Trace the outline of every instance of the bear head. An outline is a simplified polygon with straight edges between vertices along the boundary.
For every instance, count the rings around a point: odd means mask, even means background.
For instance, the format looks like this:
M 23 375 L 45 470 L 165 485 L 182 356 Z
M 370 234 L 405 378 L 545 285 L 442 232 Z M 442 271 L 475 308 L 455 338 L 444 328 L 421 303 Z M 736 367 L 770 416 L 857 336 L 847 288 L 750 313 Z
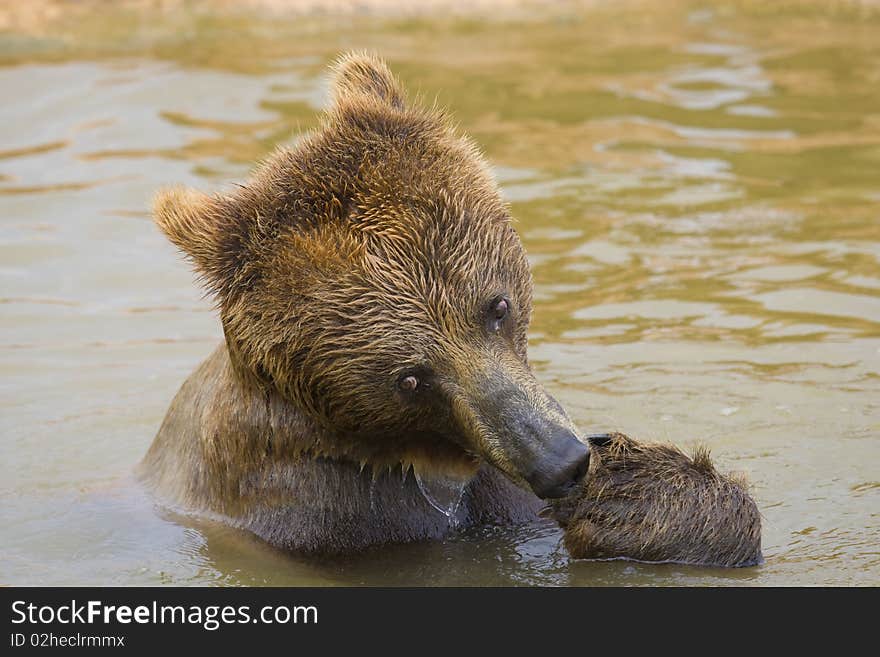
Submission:
M 563 408 L 537 383 L 527 363 L 527 333 L 531 309 L 531 277 L 525 253 L 489 169 L 473 143 L 456 132 L 442 111 L 409 104 L 398 81 L 380 59 L 366 54 L 350 54 L 334 64 L 333 101 L 316 130 L 269 158 L 245 185 L 228 194 L 208 195 L 191 190 L 171 189 L 159 194 L 153 211 L 158 226 L 191 260 L 218 306 L 231 359 L 243 385 L 254 385 L 292 405 L 319 428 L 306 448 L 314 454 L 384 467 L 399 465 L 471 472 L 485 460 L 545 498 L 563 496 L 585 474 L 589 453 Z

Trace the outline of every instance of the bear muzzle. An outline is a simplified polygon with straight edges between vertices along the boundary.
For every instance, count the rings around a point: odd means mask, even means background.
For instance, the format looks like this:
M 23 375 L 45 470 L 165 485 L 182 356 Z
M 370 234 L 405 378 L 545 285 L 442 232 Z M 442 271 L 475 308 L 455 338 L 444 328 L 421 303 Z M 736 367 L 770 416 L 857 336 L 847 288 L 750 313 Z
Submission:
M 454 406 L 463 432 L 481 456 L 521 486 L 529 488 L 539 497 L 546 499 L 565 497 L 582 481 L 588 470 L 590 453 L 588 443 L 579 439 L 576 428 L 558 402 L 547 393 L 525 366 L 516 362 L 494 362 L 490 364 L 485 362 L 469 374 L 470 384 L 460 388 Z
M 556 426 L 548 429 L 543 440 L 534 444 L 537 448 L 528 460 L 532 467 L 528 469 L 528 463 L 519 468 L 524 478 L 537 496 L 544 499 L 553 499 L 567 496 L 583 479 L 588 470 L 590 454 L 588 445 L 581 442 L 576 435 L 565 427 Z

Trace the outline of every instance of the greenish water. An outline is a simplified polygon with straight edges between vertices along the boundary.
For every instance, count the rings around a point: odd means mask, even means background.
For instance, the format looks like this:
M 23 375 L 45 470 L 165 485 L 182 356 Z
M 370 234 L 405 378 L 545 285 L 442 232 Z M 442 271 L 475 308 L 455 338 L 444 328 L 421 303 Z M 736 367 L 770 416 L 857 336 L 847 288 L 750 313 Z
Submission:
M 784 11 L 745 2 L 717 6 L 659 2 L 617 5 L 508 20 L 225 15 L 175 11 L 155 15 L 86 5 L 54 19 L 0 32 L 0 584 L 255 584 L 878 585 L 880 576 L 880 21 L 876 14 L 793 2 Z M 186 265 L 148 220 L 149 199 L 158 186 L 181 183 L 214 190 L 245 178 L 253 162 L 311 125 L 327 97 L 323 68 L 341 50 L 363 47 L 381 51 L 410 88 L 447 106 L 492 159 L 533 264 L 536 290 L 531 356 L 540 378 L 586 431 L 620 429 L 640 438 L 708 443 L 721 469 L 747 472 L 764 518 L 764 566 L 736 571 L 568 559 L 552 524 L 469 533 L 443 543 L 391 547 L 343 560 L 310 563 L 279 552 L 238 531 L 157 510 L 130 480 L 131 469 L 147 448 L 177 387 L 220 338 L 218 321 Z

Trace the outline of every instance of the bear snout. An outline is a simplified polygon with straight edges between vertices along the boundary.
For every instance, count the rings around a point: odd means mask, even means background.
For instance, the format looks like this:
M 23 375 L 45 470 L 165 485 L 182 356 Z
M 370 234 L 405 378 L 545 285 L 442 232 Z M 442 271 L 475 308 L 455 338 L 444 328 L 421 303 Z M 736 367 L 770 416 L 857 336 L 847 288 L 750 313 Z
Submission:
M 563 427 L 555 427 L 547 437 L 540 454 L 536 456 L 536 466 L 526 479 L 532 489 L 537 496 L 544 499 L 553 499 L 567 496 L 583 479 L 589 468 L 590 451 L 588 445 L 580 441 L 572 431 Z

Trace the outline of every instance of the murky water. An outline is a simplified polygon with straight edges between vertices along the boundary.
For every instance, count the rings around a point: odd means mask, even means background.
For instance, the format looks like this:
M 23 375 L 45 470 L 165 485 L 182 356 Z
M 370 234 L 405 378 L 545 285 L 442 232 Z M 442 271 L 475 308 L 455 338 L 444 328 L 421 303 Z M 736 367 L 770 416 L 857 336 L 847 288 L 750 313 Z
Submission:
M 880 15 L 863 10 L 742 2 L 715 9 L 695 3 L 641 2 L 501 20 L 369 17 L 211 16 L 174 10 L 156 15 L 86 5 L 52 19 L 0 23 L 0 218 L 0 583 L 85 584 L 755 584 L 878 585 L 880 579 Z M 219 324 L 184 262 L 153 226 L 146 212 L 152 192 L 166 183 L 218 188 L 244 178 L 254 161 L 310 125 L 327 96 L 322 67 L 339 52 L 356 46 L 382 51 L 410 88 L 447 105 L 493 160 L 534 266 L 536 297 L 531 353 L 539 376 L 586 431 L 621 429 L 637 437 L 708 443 L 722 469 L 747 471 L 764 517 L 764 566 L 737 571 L 568 560 L 552 524 L 470 532 L 447 542 L 387 548 L 349 559 L 312 563 L 281 553 L 238 531 L 157 510 L 129 479 L 179 385 L 220 338 Z

